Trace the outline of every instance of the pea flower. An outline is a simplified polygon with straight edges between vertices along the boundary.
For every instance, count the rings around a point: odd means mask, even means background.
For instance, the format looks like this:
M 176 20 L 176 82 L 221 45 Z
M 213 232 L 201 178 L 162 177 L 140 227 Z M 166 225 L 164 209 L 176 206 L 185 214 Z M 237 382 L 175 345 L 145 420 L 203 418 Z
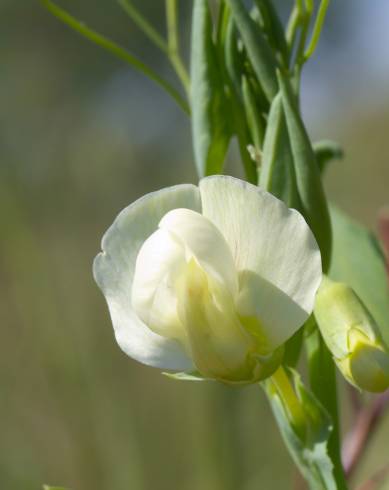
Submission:
M 306 321 L 313 309 L 315 295 L 322 278 L 320 252 L 312 233 L 301 214 L 260 188 L 229 176 L 211 176 L 201 180 L 198 187 L 191 185 L 177 185 L 146 195 L 123 210 L 103 237 L 102 251 L 94 261 L 94 278 L 106 297 L 117 341 L 124 352 L 141 363 L 176 372 L 194 372 L 203 377 L 234 384 L 255 382 L 271 375 L 281 362 L 284 342 Z
M 324 276 L 318 292 L 314 310 L 315 317 L 324 340 L 329 348 L 340 371 L 349 382 L 357 388 L 371 392 L 384 392 L 389 386 L 389 352 L 378 326 L 369 312 L 352 288 L 345 284 L 333 281 Z

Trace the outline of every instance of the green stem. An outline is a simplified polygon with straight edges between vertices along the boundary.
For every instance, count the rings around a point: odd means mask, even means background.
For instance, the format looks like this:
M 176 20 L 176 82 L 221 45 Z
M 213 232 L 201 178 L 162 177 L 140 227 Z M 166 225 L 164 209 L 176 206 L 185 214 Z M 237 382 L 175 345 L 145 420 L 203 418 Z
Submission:
M 314 4 L 313 0 L 305 0 L 305 8 L 308 14 L 311 16 L 314 9 Z
M 118 0 L 123 9 L 142 31 L 168 58 L 188 96 L 189 93 L 189 77 L 179 55 L 177 24 L 177 5 L 176 0 L 166 0 L 166 8 L 167 26 L 168 40 L 166 41 L 132 3 L 130 0 Z
M 310 385 L 312 391 L 328 412 L 331 417 L 333 425 L 333 429 L 328 444 L 328 452 L 334 466 L 334 476 L 337 483 L 337 490 L 347 490 L 348 488 L 341 460 L 340 439 L 340 433 L 338 407 L 335 364 L 329 351 L 325 345 L 317 328 L 317 326 L 308 336 L 306 340 Z
M 177 0 L 165 0 L 167 26 L 168 44 L 168 56 L 170 61 L 186 92 L 189 98 L 190 86 L 190 80 L 186 69 L 183 64 L 179 54 L 179 44 L 177 16 Z
M 95 44 L 96 44 L 123 60 L 142 73 L 147 76 L 161 87 L 172 97 L 185 113 L 190 114 L 190 109 L 188 104 L 181 96 L 178 91 L 156 73 L 149 67 L 135 57 L 125 49 L 106 37 L 89 28 L 83 23 L 74 18 L 67 12 L 59 7 L 49 0 L 41 0 L 46 9 L 74 30 Z
M 166 42 L 163 38 L 149 22 L 133 4 L 130 0 L 118 0 L 119 4 L 127 14 L 145 35 L 162 51 L 167 54 L 168 52 L 168 47 Z
M 311 39 L 308 47 L 304 54 L 304 61 L 308 60 L 311 57 L 315 50 L 321 33 L 329 3 L 329 0 L 322 0 L 321 4 L 320 4 L 318 12 L 313 29 Z
M 300 401 L 297 396 L 290 380 L 284 368 L 282 366 L 272 375 L 271 380 L 276 390 L 288 412 L 289 417 L 296 431 L 303 437 L 305 430 L 306 423 L 305 422 L 305 415 Z
M 310 23 L 311 17 L 312 12 L 305 11 L 301 18 L 301 30 L 298 44 L 296 52 L 296 64 L 301 67 L 305 61 L 304 55 L 304 51 Z
M 313 0 L 305 0 L 305 4 L 301 0 L 296 2 L 289 19 L 286 36 L 290 55 L 292 55 L 298 34 L 300 28 L 300 33 L 296 50 L 295 59 L 295 63 L 300 69 L 306 60 L 306 52 L 304 52 L 309 29 L 310 23 L 314 8 Z
M 247 126 L 244 115 L 242 113 L 242 109 L 235 93 L 232 93 L 231 100 L 231 104 L 232 114 L 235 121 L 235 130 L 241 157 L 247 181 L 255 185 L 258 185 L 258 175 L 256 163 L 252 159 L 248 150 L 248 146 L 251 142 L 250 137 L 249 139 Z M 231 87 L 232 91 L 234 92 L 232 85 Z
M 227 5 L 223 1 L 220 5 L 217 18 L 216 39 L 216 45 L 221 52 L 224 48 L 228 27 L 230 16 L 230 11 Z
M 290 15 L 286 31 L 286 37 L 287 43 L 289 50 L 289 55 L 292 52 L 295 40 L 297 34 L 297 30 L 300 24 L 300 14 L 299 10 L 295 5 Z

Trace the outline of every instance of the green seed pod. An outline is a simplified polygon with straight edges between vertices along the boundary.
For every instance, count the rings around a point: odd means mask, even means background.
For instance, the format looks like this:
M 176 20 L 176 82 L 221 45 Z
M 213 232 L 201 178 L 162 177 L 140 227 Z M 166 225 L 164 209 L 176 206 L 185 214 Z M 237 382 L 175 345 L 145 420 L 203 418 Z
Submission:
M 314 312 L 316 320 L 322 335 L 338 367 L 346 379 L 357 388 L 371 392 L 384 392 L 389 386 L 389 351 L 383 340 L 377 325 L 371 315 L 353 289 L 345 284 L 332 281 L 325 276 L 317 294 Z

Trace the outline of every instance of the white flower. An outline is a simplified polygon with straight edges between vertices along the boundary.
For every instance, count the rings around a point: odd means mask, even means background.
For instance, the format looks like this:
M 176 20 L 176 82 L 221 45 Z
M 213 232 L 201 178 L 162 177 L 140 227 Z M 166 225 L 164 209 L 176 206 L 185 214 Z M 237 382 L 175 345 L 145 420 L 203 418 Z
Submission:
M 232 383 L 253 382 L 270 375 L 281 362 L 283 344 L 307 319 L 313 309 L 315 295 L 322 278 L 320 252 L 312 233 L 301 215 L 270 194 L 257 187 L 232 177 L 212 176 L 201 180 L 199 186 L 179 185 L 146 195 L 122 211 L 102 239 L 102 251 L 94 261 L 94 275 L 107 300 L 118 344 L 130 357 L 151 366 L 176 371 L 196 371 L 205 377 Z

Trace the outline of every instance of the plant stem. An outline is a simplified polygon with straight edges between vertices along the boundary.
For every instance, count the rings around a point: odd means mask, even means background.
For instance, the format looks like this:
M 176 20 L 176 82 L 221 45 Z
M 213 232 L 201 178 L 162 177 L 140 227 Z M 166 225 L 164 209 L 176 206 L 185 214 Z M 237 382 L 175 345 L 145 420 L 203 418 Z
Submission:
M 183 64 L 179 54 L 179 43 L 177 21 L 177 0 L 165 0 L 168 42 L 168 57 L 180 80 L 189 98 L 190 86 L 190 80 L 186 69 Z
M 335 366 L 331 355 L 324 343 L 317 328 L 307 337 L 306 342 L 308 357 L 308 361 L 310 384 L 312 391 L 328 412 L 331 417 L 333 425 L 333 429 L 328 444 L 328 451 L 334 466 L 334 476 L 337 483 L 337 490 L 347 490 L 347 484 L 341 460 L 340 445 L 340 436 L 337 394 Z
M 149 67 L 139 60 L 125 49 L 110 39 L 89 28 L 83 23 L 78 20 L 49 0 L 41 0 L 44 6 L 55 16 L 77 32 L 92 42 L 102 47 L 127 63 L 151 79 L 165 90 L 176 102 L 180 106 L 182 110 L 188 114 L 190 113 L 190 109 L 187 103 L 181 96 L 178 91 Z
M 127 14 L 139 28 L 159 49 L 167 54 L 168 52 L 168 47 L 166 42 L 163 38 L 149 22 L 133 4 L 130 0 L 118 0 L 119 4 Z
M 304 62 L 310 58 L 314 52 L 317 46 L 318 41 L 320 37 L 326 14 L 329 4 L 329 0 L 322 0 L 320 5 L 313 29 L 311 39 L 309 45 L 304 54 Z
M 295 40 L 297 34 L 297 30 L 300 24 L 300 14 L 299 9 L 295 6 L 294 6 L 289 19 L 286 31 L 286 38 L 289 49 L 290 55 L 293 50 L 293 48 Z
M 301 1 L 297 2 L 293 9 L 288 23 L 286 36 L 289 49 L 289 54 L 291 59 L 294 58 L 294 63 L 292 62 L 291 69 L 295 63 L 299 66 L 303 65 L 304 54 L 304 50 L 313 8 L 313 6 L 311 2 L 307 0 L 305 7 Z M 295 49 L 296 40 L 298 37 L 298 44 Z M 299 38 L 298 36 L 299 28 L 300 28 Z M 295 56 L 292 56 L 294 52 Z
M 301 403 L 296 394 L 288 376 L 285 371 L 285 370 L 282 366 L 272 375 L 271 379 L 282 401 L 288 412 L 288 414 L 296 431 L 300 432 L 304 432 L 305 422 L 305 415 L 301 405 Z

